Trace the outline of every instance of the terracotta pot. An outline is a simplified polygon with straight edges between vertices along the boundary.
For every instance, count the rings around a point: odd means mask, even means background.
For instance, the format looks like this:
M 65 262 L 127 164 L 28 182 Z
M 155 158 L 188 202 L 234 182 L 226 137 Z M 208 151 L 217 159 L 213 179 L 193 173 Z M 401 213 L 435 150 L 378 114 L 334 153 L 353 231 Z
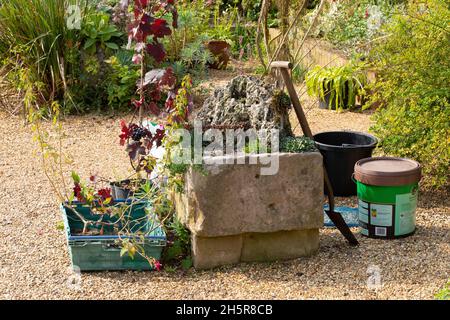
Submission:
M 210 67 L 214 69 L 226 69 L 227 66 L 230 59 L 231 53 L 231 45 L 229 44 L 225 41 L 218 40 L 216 41 L 209 41 L 207 45 L 208 50 L 211 52 L 215 59 L 214 63 L 209 64 Z

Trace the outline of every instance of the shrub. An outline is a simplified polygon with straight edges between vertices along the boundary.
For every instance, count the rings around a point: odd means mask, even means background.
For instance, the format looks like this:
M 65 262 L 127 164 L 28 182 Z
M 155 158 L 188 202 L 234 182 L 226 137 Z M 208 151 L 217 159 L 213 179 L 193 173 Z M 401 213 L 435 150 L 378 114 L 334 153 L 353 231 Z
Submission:
M 372 89 L 375 93 L 367 104 L 377 103 L 381 104 L 375 115 L 376 123 L 371 130 L 381 139 L 381 145 L 385 153 L 399 156 L 413 158 L 423 165 L 426 176 L 425 185 L 432 186 L 441 186 L 448 185 L 449 177 L 449 166 L 450 100 L 449 82 L 450 76 L 450 45 L 450 30 L 448 26 L 450 11 L 445 1 L 431 0 L 421 4 L 411 3 L 408 7 L 405 15 L 397 15 L 385 29 L 390 36 L 373 48 L 370 57 L 378 78 Z

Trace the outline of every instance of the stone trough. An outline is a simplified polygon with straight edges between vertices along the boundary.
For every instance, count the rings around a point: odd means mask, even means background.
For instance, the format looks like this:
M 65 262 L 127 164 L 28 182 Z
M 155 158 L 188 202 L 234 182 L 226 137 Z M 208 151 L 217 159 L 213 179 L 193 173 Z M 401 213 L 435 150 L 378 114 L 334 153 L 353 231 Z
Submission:
M 290 259 L 311 255 L 317 251 L 319 246 L 319 228 L 323 226 L 323 177 L 322 156 L 317 152 L 296 154 L 279 153 L 279 172 L 274 175 L 260 175 L 261 164 L 228 164 L 204 166 L 207 175 L 192 169 L 186 175 L 185 192 L 175 196 L 178 217 L 192 233 L 192 250 L 194 266 L 199 269 L 210 268 L 222 265 L 253 261 L 268 261 Z M 250 157 L 258 157 L 261 155 L 251 155 Z
M 230 155 L 216 154 L 214 164 L 203 164 L 206 175 L 192 168 L 185 176 L 185 192 L 175 195 L 175 203 L 178 217 L 192 233 L 192 251 L 194 266 L 200 269 L 251 261 L 267 261 L 289 259 L 311 255 L 319 249 L 319 229 L 323 224 L 323 172 L 322 157 L 319 152 L 297 153 L 273 153 L 268 155 L 278 159 L 278 169 L 275 174 L 268 175 L 262 174 L 267 166 L 267 162 L 261 161 L 264 154 L 244 154 L 237 149 L 235 153 Z M 247 75 L 234 78 L 226 87 L 217 89 L 206 101 L 195 119 L 201 120 L 203 125 L 239 125 L 258 130 L 270 130 L 277 129 L 281 138 L 292 135 L 288 114 L 290 99 L 272 85 Z

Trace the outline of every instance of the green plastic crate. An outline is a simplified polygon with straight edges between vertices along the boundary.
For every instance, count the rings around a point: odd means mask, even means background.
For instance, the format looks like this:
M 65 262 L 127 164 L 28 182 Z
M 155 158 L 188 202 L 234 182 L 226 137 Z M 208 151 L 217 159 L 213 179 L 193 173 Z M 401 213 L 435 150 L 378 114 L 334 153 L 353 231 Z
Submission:
M 79 218 L 74 212 L 74 208 L 85 218 L 91 220 L 97 220 L 100 216 L 92 213 L 89 207 L 80 203 L 75 202 L 70 205 L 66 203 L 61 205 L 61 209 L 66 232 L 68 247 L 73 269 L 83 271 L 116 270 L 151 270 L 153 269 L 147 260 L 138 254 L 135 254 L 134 259 L 127 254 L 120 256 L 121 247 L 117 245 L 118 236 L 112 235 L 105 235 L 83 236 L 74 235 L 74 230 L 79 230 L 83 228 L 83 224 Z M 130 219 L 131 230 L 141 230 L 144 234 L 144 242 L 139 243 L 144 249 L 147 256 L 160 260 L 162 251 L 166 244 L 166 236 L 163 230 L 159 224 L 155 219 L 151 219 L 146 210 L 151 210 L 151 206 L 146 203 L 140 203 L 135 205 L 125 213 L 125 217 Z M 115 201 L 113 205 L 123 205 L 126 201 Z M 110 218 L 102 221 L 115 221 Z M 109 229 L 105 227 L 105 233 Z

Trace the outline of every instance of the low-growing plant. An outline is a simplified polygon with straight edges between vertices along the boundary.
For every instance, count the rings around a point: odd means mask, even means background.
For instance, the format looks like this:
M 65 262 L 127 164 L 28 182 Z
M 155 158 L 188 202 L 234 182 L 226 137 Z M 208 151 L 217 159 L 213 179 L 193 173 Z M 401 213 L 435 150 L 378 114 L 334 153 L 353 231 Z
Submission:
M 173 219 L 166 229 L 167 234 L 173 239 L 165 251 L 164 258 L 164 262 L 177 267 L 180 267 L 186 270 L 192 266 L 190 235 L 189 231 L 174 215 Z
M 203 36 L 198 38 L 197 40 L 187 45 L 181 52 L 180 61 L 185 65 L 187 69 L 200 73 L 204 72 L 209 64 L 214 62 L 214 58 L 211 52 L 206 48 L 205 44 L 207 41 L 208 37 Z
M 301 136 L 297 137 L 287 137 L 283 138 L 280 142 L 280 152 L 295 153 L 312 152 L 317 151 L 314 141 L 310 138 L 305 136 Z

